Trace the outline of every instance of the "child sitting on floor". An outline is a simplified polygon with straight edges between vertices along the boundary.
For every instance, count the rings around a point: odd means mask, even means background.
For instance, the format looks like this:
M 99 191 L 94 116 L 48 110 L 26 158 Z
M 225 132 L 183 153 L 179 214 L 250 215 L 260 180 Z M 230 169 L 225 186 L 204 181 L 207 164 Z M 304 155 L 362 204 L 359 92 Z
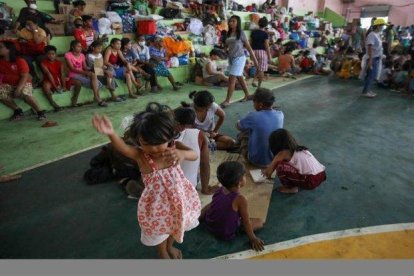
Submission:
M 241 163 L 233 161 L 227 161 L 220 164 L 217 170 L 217 176 L 219 181 L 223 186 L 213 195 L 212 202 L 205 206 L 201 212 L 200 221 L 204 222 L 208 230 L 217 237 L 224 240 L 230 240 L 234 239 L 240 226 L 240 219 L 242 220 L 245 232 L 248 236 L 252 248 L 257 251 L 264 250 L 264 242 L 255 235 L 254 231 L 263 227 L 263 222 L 259 219 L 253 219 L 249 217 L 248 208 L 248 203 L 246 197 L 241 194 L 240 189 L 246 184 L 245 169 Z
M 273 103 L 274 105 L 275 98 L 270 90 L 265 88 L 258 88 L 253 96 L 253 105 L 256 111 L 250 113 L 244 118 L 237 122 L 236 127 L 238 130 L 242 131 L 239 135 L 240 144 L 241 151 L 246 160 L 247 160 L 254 165 L 262 167 L 269 165 L 272 161 L 273 156 L 269 149 L 268 138 L 273 131 L 283 127 L 284 119 L 284 115 L 282 111 L 274 110 L 272 108 Z
M 325 167 L 310 153 L 306 147 L 298 145 L 296 141 L 290 133 L 284 129 L 278 129 L 271 134 L 269 138 L 269 145 L 271 151 L 275 157 L 270 165 L 262 171 L 263 175 L 270 178 L 275 169 L 278 177 L 283 186 L 278 189 L 278 191 L 284 193 L 297 193 L 299 188 L 306 189 L 313 189 L 319 186 L 326 178 Z

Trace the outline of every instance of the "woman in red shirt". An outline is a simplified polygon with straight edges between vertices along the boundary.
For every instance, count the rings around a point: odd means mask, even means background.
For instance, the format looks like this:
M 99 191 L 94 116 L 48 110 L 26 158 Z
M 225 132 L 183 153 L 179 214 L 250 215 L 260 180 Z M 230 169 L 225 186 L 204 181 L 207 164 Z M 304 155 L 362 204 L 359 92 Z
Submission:
M 18 120 L 24 116 L 22 109 L 18 107 L 13 98 L 21 98 L 36 111 L 38 120 L 46 119 L 44 111 L 40 110 L 39 106 L 32 95 L 32 87 L 30 74 L 28 65 L 24 59 L 17 57 L 16 52 L 17 54 L 16 48 L 14 43 L 9 41 L 2 41 L 0 44 L 0 101 L 10 108 L 14 110 L 14 113 L 10 120 Z

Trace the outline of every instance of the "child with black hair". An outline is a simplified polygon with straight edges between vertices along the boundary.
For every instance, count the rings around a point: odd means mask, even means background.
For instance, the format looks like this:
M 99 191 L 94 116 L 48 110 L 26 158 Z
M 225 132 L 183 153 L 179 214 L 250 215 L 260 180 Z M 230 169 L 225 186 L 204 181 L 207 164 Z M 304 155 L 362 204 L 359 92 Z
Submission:
M 78 81 L 85 87 L 91 88 L 93 92 L 94 98 L 97 102 L 99 107 L 106 107 L 107 103 L 100 98 L 100 94 L 99 90 L 102 86 L 97 77 L 94 73 L 88 70 L 86 63 L 86 59 L 82 51 L 82 47 L 79 41 L 73 40 L 70 45 L 70 51 L 65 54 L 65 59 L 67 67 L 68 67 L 69 75 L 72 81 Z M 78 94 L 74 94 L 71 100 L 73 106 L 77 106 L 77 98 Z
M 45 51 L 46 57 L 41 63 L 41 68 L 43 72 L 42 90 L 44 94 L 56 112 L 60 111 L 62 109 L 53 99 L 52 94 L 55 92 L 60 93 L 66 90 L 65 79 L 63 67 L 63 63 L 56 59 L 56 52 L 57 50 L 55 46 L 49 45 L 45 47 Z M 76 83 L 75 93 L 79 93 L 81 87 L 80 83 Z
M 208 85 L 221 85 L 222 82 L 223 84 L 224 85 L 228 85 L 228 77 L 225 76 L 223 72 L 218 71 L 216 61 L 220 59 L 220 55 L 221 55 L 220 51 L 214 49 L 209 53 L 210 58 L 205 60 L 203 63 L 202 74 L 203 72 L 203 82 L 207 84 Z
M 104 64 L 103 54 L 102 56 L 103 45 L 101 41 L 97 40 L 90 45 L 88 53 L 86 57 L 87 62 L 87 66 L 89 67 L 92 72 L 94 72 L 100 82 L 106 85 L 107 88 L 110 92 L 112 101 L 119 102 L 123 101 L 123 99 L 116 96 L 115 91 L 117 84 L 115 80 L 115 72 L 113 68 Z
M 269 135 L 275 130 L 283 128 L 284 120 L 284 115 L 282 111 L 272 109 L 275 99 L 273 93 L 268 89 L 262 88 L 258 88 L 253 96 L 253 106 L 256 111 L 248 113 L 248 115 L 237 122 L 236 127 L 238 130 L 242 131 L 238 136 L 241 146 L 240 145 L 241 151 L 246 160 L 247 160 L 255 166 L 264 167 L 271 163 L 273 156 L 269 149 Z
M 257 86 L 260 88 L 262 82 L 264 78 L 264 74 L 268 69 L 268 64 L 270 60 L 271 62 L 271 57 L 269 45 L 269 36 L 265 29 L 268 25 L 268 21 L 266 17 L 264 17 L 259 20 L 258 24 L 260 29 L 253 30 L 251 34 L 251 46 L 256 57 L 258 65 L 257 71 L 258 85 L 253 81 L 252 86 L 256 87 Z
M 198 182 L 198 176 L 200 176 L 201 192 L 204 194 L 213 194 L 218 187 L 213 187 L 209 186 L 210 174 L 209 151 L 208 145 L 209 141 L 205 133 L 194 127 L 196 116 L 195 111 L 191 108 L 180 107 L 174 110 L 174 116 L 177 123 L 177 129 L 179 132 L 179 137 L 175 140 L 181 142 L 196 152 L 198 156 L 197 160 L 193 161 L 188 161 L 184 160 L 180 164 L 185 176 L 189 179 L 196 189 Z
M 409 60 L 402 65 L 401 70 L 398 70 L 394 73 L 392 78 L 395 89 L 403 89 L 406 87 L 408 80 L 410 64 Z
M 299 66 L 300 67 L 302 72 L 307 73 L 311 71 L 312 71 L 313 67 L 313 61 L 311 57 L 310 56 L 310 51 L 308 50 L 306 50 L 301 53 L 301 54 Z
M 311 154 L 305 146 L 298 145 L 298 144 L 288 130 L 284 129 L 278 129 L 271 134 L 269 138 L 269 143 L 270 149 L 274 156 L 272 163 L 267 168 L 262 171 L 263 175 L 270 178 L 275 169 L 278 177 L 283 186 L 277 189 L 279 192 L 293 194 L 298 192 L 299 188 L 304 189 L 313 189 L 319 186 L 326 178 L 325 167 Z
M 223 109 L 216 103 L 213 95 L 208 91 L 194 91 L 189 94 L 189 98 L 193 100 L 193 104 L 188 104 L 185 102 L 181 103 L 183 107 L 191 107 L 195 111 L 196 115 L 195 124 L 194 124 L 196 128 L 206 132 L 209 139 L 213 139 L 215 141 L 218 150 L 222 150 L 231 149 L 235 147 L 235 140 L 231 137 L 220 134 L 218 132 L 224 121 L 225 117 L 225 113 Z M 216 123 L 215 121 L 215 116 L 219 117 Z
M 240 220 L 242 220 L 244 230 L 248 236 L 252 248 L 257 251 L 264 251 L 264 242 L 254 234 L 254 231 L 263 227 L 263 222 L 259 219 L 253 219 L 249 217 L 248 208 L 248 203 L 246 197 L 241 194 L 240 189 L 246 184 L 245 169 L 241 163 L 234 161 L 227 161 L 220 164 L 217 170 L 217 177 L 222 186 L 213 196 L 212 202 L 205 206 L 201 212 L 200 221 L 204 222 L 208 230 L 218 238 L 225 240 L 230 240 L 234 239 L 240 226 Z
M 185 231 L 189 231 L 197 226 L 201 208 L 199 196 L 190 181 L 186 178 L 179 164 L 183 160 L 197 160 L 197 154 L 193 151 L 179 142 L 173 142 L 177 135 L 176 124 L 170 113 L 165 111 L 159 104 L 149 103 L 146 110 L 134 116 L 132 123 L 127 132 L 129 139 L 133 140 L 136 146 L 127 145 L 115 132 L 108 117 L 95 115 L 92 121 L 97 131 L 108 136 L 116 150 L 127 157 L 136 161 L 140 169 L 145 187 L 138 203 L 137 217 L 141 230 L 141 242 L 148 246 L 156 246 L 160 258 L 167 259 L 171 258 L 176 259 L 182 258 L 181 251 L 173 246 L 174 240 L 182 244 Z

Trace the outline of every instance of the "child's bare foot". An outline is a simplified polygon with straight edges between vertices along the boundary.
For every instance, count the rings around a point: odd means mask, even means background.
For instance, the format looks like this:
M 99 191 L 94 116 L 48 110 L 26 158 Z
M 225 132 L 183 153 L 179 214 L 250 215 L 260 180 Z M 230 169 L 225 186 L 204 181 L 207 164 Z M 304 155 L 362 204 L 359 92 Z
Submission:
M 182 259 L 182 252 L 178 249 L 172 246 L 168 249 L 167 249 L 169 254 L 172 259 Z
M 289 194 L 294 194 L 299 192 L 298 187 L 295 187 L 289 188 L 285 186 L 280 186 L 282 187 L 278 187 L 277 190 L 282 193 Z
M 166 251 L 162 251 L 164 252 L 159 252 L 159 258 L 162 259 L 171 259 L 171 258 L 168 252 Z

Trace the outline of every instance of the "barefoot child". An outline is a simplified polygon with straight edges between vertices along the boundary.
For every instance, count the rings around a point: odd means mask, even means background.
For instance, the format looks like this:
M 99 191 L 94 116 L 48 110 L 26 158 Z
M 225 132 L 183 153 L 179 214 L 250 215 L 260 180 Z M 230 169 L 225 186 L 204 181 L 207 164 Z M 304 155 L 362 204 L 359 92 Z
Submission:
M 238 130 L 242 131 L 238 137 L 242 146 L 240 146 L 242 155 L 252 164 L 259 167 L 265 167 L 271 163 L 273 158 L 273 155 L 269 149 L 269 136 L 273 131 L 283 127 L 284 120 L 284 116 L 283 112 L 272 108 L 275 98 L 273 94 L 269 89 L 263 88 L 258 88 L 253 96 L 253 104 L 256 111 L 250 113 L 239 121 L 237 122 L 236 127 Z
M 100 133 L 108 135 L 115 149 L 127 157 L 137 161 L 145 188 L 139 200 L 137 214 L 141 232 L 141 242 L 147 246 L 156 246 L 160 258 L 167 259 L 172 258 L 176 259 L 181 258 L 181 252 L 173 246 L 174 240 L 182 244 L 185 231 L 189 231 L 197 226 L 201 208 L 200 200 L 196 191 L 190 181 L 186 179 L 179 165 L 180 160 L 197 160 L 196 153 L 180 143 L 174 141 L 178 133 L 175 129 L 175 123 L 170 113 L 158 110 L 151 111 L 147 110 L 134 116 L 133 121 L 128 130 L 129 137 L 134 139 L 135 147 L 127 145 L 115 132 L 108 117 L 95 115 L 93 119 L 93 125 Z M 173 158 L 165 158 L 169 156 Z
M 236 233 L 240 226 L 240 219 L 243 222 L 244 230 L 248 236 L 251 245 L 254 250 L 260 251 L 264 249 L 262 240 L 255 236 L 254 231 L 263 227 L 263 222 L 258 219 L 250 219 L 248 211 L 248 203 L 246 197 L 240 193 L 240 188 L 243 187 L 246 181 L 245 176 L 245 168 L 241 163 L 233 161 L 226 161 L 219 165 L 217 169 L 217 176 L 219 181 L 223 186 L 213 195 L 212 202 L 203 208 L 200 218 L 206 225 L 208 230 L 217 237 L 224 240 L 231 240 L 235 238 Z
M 283 193 L 297 193 L 300 187 L 302 189 L 313 189 L 319 186 L 326 178 L 325 167 L 310 153 L 306 147 L 298 145 L 296 141 L 288 131 L 284 129 L 278 129 L 271 134 L 269 138 L 269 143 L 270 149 L 274 156 L 275 156 L 272 162 L 262 173 L 269 179 L 275 169 L 282 186 L 277 190 Z
M 65 79 L 63 72 L 63 63 L 56 59 L 56 54 L 57 48 L 51 45 L 47 45 L 45 49 L 46 58 L 41 62 L 41 68 L 44 74 L 44 78 L 42 83 L 42 90 L 49 102 L 51 104 L 55 111 L 59 111 L 62 109 L 53 99 L 52 94 L 55 92 L 62 92 L 66 90 L 64 81 Z M 80 88 L 80 84 L 77 88 L 79 94 Z

